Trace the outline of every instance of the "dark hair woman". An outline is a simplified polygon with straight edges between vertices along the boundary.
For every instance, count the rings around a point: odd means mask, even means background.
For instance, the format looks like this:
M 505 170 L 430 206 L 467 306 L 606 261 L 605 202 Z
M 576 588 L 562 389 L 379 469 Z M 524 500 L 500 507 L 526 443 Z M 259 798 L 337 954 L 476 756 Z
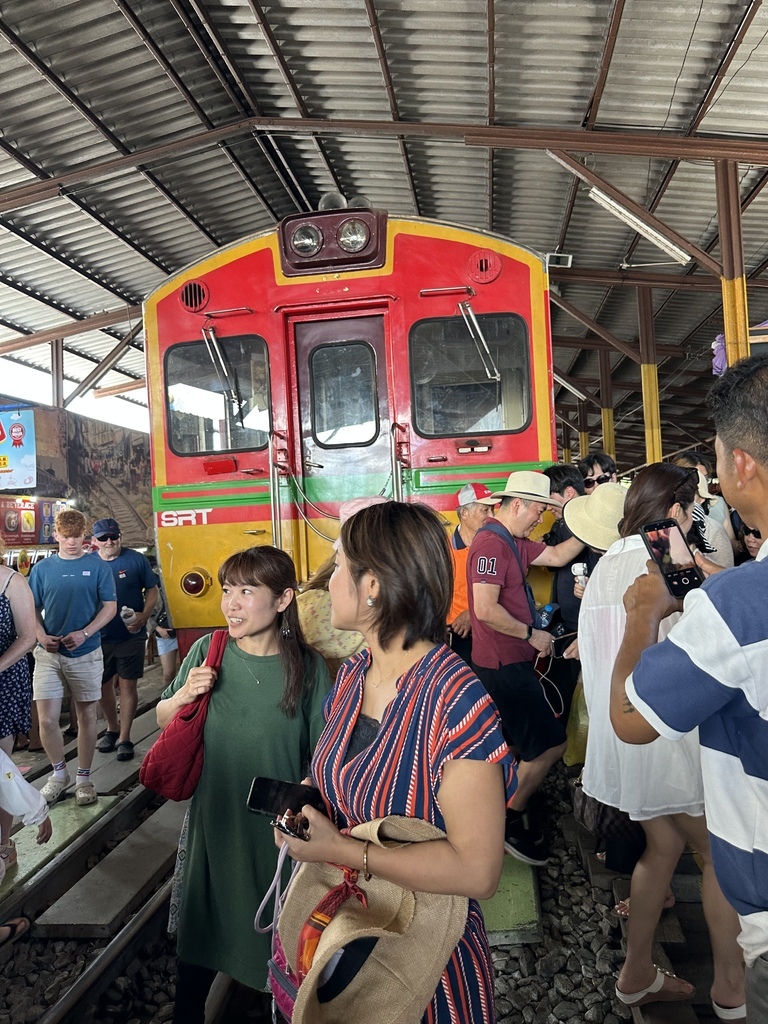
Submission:
M 579 647 L 590 722 L 583 780 L 585 792 L 603 803 L 623 810 L 642 824 L 647 845 L 631 877 L 631 900 L 617 906 L 617 913 L 628 916 L 627 956 L 616 985 L 616 996 L 627 1005 L 690 999 L 694 989 L 689 983 L 657 971 L 652 956 L 653 936 L 664 904 L 671 897 L 669 883 L 686 842 L 691 842 L 703 860 L 703 898 L 713 951 L 714 977 L 710 996 L 722 1007 L 740 1006 L 744 999 L 742 958 L 736 940 L 739 929 L 737 914 L 724 899 L 714 874 L 706 829 L 698 736 L 694 730 L 676 743 L 662 738 L 643 747 L 619 742 L 609 719 L 609 699 L 612 670 L 625 629 L 624 593 L 637 577 L 646 572 L 647 552 L 639 531 L 644 524 L 674 518 L 685 535 L 690 528 L 698 478 L 696 470 L 659 462 L 640 471 L 629 488 L 619 529 L 621 539 L 612 545 L 597 565 L 586 588 L 579 621 Z M 665 619 L 658 633 L 662 640 L 680 616 L 678 612 Z
M 269 939 L 255 932 L 252 919 L 275 871 L 276 858 L 271 829 L 266 818 L 247 812 L 246 800 L 253 776 L 263 775 L 298 782 L 303 777 L 322 724 L 322 703 L 330 684 L 324 661 L 304 640 L 295 604 L 296 577 L 293 562 L 286 553 L 269 545 L 238 552 L 225 561 L 217 574 L 222 588 L 221 608 L 231 635 L 218 673 L 203 664 L 210 644 L 209 635 L 195 642 L 174 681 L 164 692 L 157 709 L 158 725 L 165 727 L 181 706 L 196 701 L 213 687 L 204 732 L 204 768 L 191 804 L 178 926 L 178 969 L 174 1021 L 193 1024 L 204 1021 L 204 1003 L 216 971 L 223 971 L 253 989 L 265 989 Z
M 452 595 L 452 563 L 445 530 L 437 515 L 424 505 L 390 502 L 360 510 L 343 525 L 330 589 L 334 627 L 361 631 L 370 648 L 345 661 L 324 707 L 326 724 L 313 757 L 312 774 L 331 811 L 331 820 L 307 807 L 303 810 L 311 824 L 309 843 L 275 834 L 297 861 L 330 862 L 369 872 L 411 890 L 470 897 L 465 932 L 447 964 L 440 983 L 423 1017 L 432 1024 L 488 1024 L 494 1020 L 492 968 L 478 899 L 491 896 L 499 883 L 504 853 L 505 805 L 514 792 L 513 761 L 503 738 L 496 708 L 470 667 L 445 645 L 446 619 Z M 426 820 L 444 831 L 448 838 L 394 849 L 368 845 L 339 831 L 390 814 Z

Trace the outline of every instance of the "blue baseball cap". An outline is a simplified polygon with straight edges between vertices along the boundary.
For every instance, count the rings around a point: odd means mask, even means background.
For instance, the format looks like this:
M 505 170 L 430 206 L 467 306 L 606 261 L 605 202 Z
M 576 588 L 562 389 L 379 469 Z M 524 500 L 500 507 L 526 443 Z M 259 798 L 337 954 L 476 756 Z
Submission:
M 121 532 L 118 522 L 112 518 L 106 518 L 96 521 L 93 526 L 92 534 L 97 537 L 104 534 L 113 533 L 119 534 Z

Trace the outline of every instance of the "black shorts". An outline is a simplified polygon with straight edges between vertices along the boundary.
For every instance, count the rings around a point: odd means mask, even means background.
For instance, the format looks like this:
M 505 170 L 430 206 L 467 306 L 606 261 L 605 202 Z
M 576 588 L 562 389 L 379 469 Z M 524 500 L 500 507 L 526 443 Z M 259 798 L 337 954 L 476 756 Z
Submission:
M 500 666 L 496 669 L 473 665 L 474 670 L 496 705 L 501 718 L 504 736 L 513 753 L 522 761 L 532 761 L 549 749 L 562 745 L 566 740 L 566 719 L 564 715 L 556 717 L 547 699 L 531 662 L 523 662 Z
M 137 636 L 117 643 L 102 643 L 102 650 L 104 661 L 104 669 L 102 679 L 102 685 L 107 682 L 116 674 L 125 679 L 138 679 L 143 677 L 146 643 L 146 637 Z

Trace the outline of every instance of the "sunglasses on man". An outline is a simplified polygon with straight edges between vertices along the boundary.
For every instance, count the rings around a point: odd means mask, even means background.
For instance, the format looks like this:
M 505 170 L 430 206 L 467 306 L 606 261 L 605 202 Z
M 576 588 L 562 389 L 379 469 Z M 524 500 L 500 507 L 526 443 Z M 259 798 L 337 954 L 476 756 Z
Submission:
M 585 490 L 590 490 L 596 486 L 610 482 L 611 478 L 611 474 L 602 474 L 596 478 L 586 478 L 584 481 Z
M 107 534 L 98 535 L 95 539 L 100 542 L 115 541 L 119 539 L 120 535 L 119 533 L 105 533 Z

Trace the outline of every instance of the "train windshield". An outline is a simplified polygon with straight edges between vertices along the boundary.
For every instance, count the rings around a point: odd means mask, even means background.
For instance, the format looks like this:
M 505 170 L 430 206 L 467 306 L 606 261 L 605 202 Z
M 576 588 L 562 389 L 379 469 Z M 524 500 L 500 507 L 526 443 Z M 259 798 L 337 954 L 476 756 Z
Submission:
M 255 336 L 217 338 L 213 333 L 203 340 L 173 346 L 166 354 L 166 385 L 170 446 L 179 455 L 226 451 L 262 449 L 267 446 L 270 426 L 267 346 L 263 338 Z
M 423 320 L 414 325 L 410 333 L 410 354 L 416 431 L 423 436 L 515 432 L 525 428 L 531 416 L 531 398 L 527 327 L 524 320 L 516 314 L 482 314 L 472 318 L 473 327 L 461 316 Z

